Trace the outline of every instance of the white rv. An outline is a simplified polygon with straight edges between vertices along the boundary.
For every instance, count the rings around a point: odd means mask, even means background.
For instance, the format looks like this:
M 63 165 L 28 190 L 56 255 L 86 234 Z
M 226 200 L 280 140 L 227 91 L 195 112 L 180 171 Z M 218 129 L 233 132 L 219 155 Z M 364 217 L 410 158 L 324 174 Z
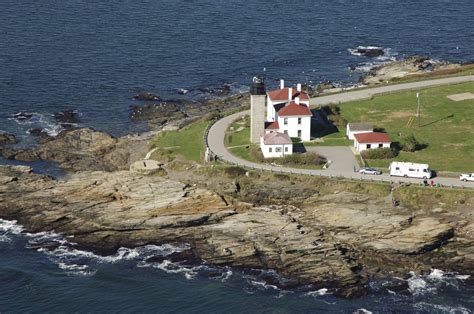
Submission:
M 428 164 L 422 164 L 406 162 L 392 162 L 389 168 L 391 176 L 399 176 L 417 178 L 428 179 L 432 177 L 432 173 L 430 169 Z

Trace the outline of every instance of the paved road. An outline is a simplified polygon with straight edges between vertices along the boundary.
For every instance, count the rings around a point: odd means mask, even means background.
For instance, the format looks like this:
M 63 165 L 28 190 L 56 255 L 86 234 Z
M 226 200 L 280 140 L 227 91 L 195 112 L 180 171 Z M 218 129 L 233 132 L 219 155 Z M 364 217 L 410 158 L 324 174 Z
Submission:
M 224 143 L 225 133 L 231 123 L 244 116 L 250 114 L 249 110 L 224 117 L 213 124 L 209 131 L 207 138 L 208 145 L 211 151 L 224 161 L 249 168 L 276 172 L 300 174 L 313 175 L 329 177 L 341 177 L 351 179 L 373 181 L 421 183 L 420 179 L 401 178 L 397 177 L 391 177 L 387 174 L 377 176 L 361 175 L 350 170 L 345 167 L 340 169 L 333 167 L 323 170 L 318 170 L 300 169 L 267 165 L 255 163 L 242 159 L 233 155 L 225 148 Z M 363 99 L 377 94 L 395 91 L 448 84 L 458 83 L 470 81 L 474 81 L 474 76 L 463 76 L 450 78 L 401 84 L 390 86 L 386 86 L 363 90 L 337 94 L 312 99 L 312 103 L 323 104 L 327 104 L 333 102 L 337 103 L 354 100 Z M 457 178 L 435 178 L 434 181 L 446 186 L 461 187 L 469 187 L 474 188 L 474 182 L 462 182 Z
M 357 100 L 367 99 L 375 95 L 405 90 L 424 88 L 436 86 L 454 84 L 458 83 L 473 82 L 474 80 L 474 75 L 465 76 L 453 77 L 438 79 L 391 85 L 371 88 L 349 91 L 347 92 L 311 98 L 310 105 L 323 105 L 334 104 Z

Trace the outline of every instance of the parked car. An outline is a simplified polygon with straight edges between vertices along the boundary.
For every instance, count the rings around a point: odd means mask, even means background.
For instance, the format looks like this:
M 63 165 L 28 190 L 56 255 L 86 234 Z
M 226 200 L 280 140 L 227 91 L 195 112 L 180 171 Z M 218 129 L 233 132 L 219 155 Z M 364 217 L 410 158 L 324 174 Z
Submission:
M 362 174 L 379 175 L 383 174 L 382 173 L 382 171 L 372 168 L 364 167 L 366 168 L 360 168 L 358 172 Z
M 469 173 L 471 174 L 461 174 L 460 176 L 460 180 L 465 182 L 470 181 L 474 182 L 474 173 Z

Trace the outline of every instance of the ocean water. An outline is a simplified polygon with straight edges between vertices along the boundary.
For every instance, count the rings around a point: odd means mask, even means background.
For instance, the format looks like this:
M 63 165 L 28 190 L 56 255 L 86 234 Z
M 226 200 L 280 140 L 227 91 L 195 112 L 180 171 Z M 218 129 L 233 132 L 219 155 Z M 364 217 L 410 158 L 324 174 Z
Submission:
M 0 14 L 0 131 L 14 132 L 26 146 L 34 142 L 27 129 L 39 127 L 54 135 L 62 130 L 51 115 L 62 110 L 78 110 L 81 125 L 96 128 L 117 136 L 146 130 L 146 125 L 129 121 L 130 105 L 140 104 L 131 97 L 142 91 L 149 91 L 168 99 L 183 97 L 176 92 L 181 88 L 192 91 L 185 97 L 200 99 L 212 96 L 205 89 L 230 84 L 233 92 L 245 91 L 253 75 L 265 73 L 269 87 L 276 86 L 280 77 L 291 83 L 301 82 L 315 84 L 328 79 L 343 85 L 355 84 L 362 73 L 377 64 L 417 54 L 430 55 L 433 59 L 461 62 L 474 61 L 474 27 L 472 23 L 473 0 L 421 0 L 415 1 L 395 0 L 273 1 L 173 0 L 120 0 L 114 1 L 62 0 L 2 0 Z M 145 260 L 149 254 L 166 254 L 170 248 L 149 247 L 136 250 L 124 249 L 115 256 L 103 259 L 86 252 L 77 252 L 68 245 L 50 252 L 37 248 L 35 243 L 43 241 L 66 241 L 59 235 L 21 235 L 19 226 L 3 221 L 0 226 L 0 312 L 44 311 L 209 312 L 334 312 L 374 311 L 462 312 L 474 309 L 473 289 L 460 274 L 447 274 L 434 269 L 432 275 L 423 277 L 407 274 L 410 290 L 394 293 L 382 288 L 384 283 L 372 283 L 370 296 L 355 300 L 341 300 L 324 291 L 309 293 L 279 290 L 263 282 L 261 275 L 204 266 L 192 268 L 166 263 L 149 265 Z M 385 57 L 373 58 L 355 55 L 349 50 L 360 46 L 384 47 Z M 61 170 L 48 163 L 34 163 L 35 170 L 62 176 Z M 31 120 L 21 122 L 12 117 L 17 112 L 31 113 Z

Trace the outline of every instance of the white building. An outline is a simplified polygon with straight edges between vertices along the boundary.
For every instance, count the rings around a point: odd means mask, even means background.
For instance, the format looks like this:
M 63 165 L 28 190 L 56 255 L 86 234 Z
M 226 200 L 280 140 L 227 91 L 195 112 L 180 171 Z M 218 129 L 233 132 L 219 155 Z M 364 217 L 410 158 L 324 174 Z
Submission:
M 288 135 L 283 133 L 274 132 L 270 132 L 265 134 L 261 138 L 260 147 L 264 157 L 267 158 L 277 158 L 282 157 L 286 155 L 291 155 L 293 152 L 293 145 L 292 141 Z
M 361 152 L 368 149 L 383 148 L 390 148 L 391 141 L 388 135 L 384 133 L 376 132 L 371 132 L 369 133 L 358 133 L 354 134 L 354 147 L 357 152 Z
M 354 134 L 366 133 L 370 133 L 373 132 L 373 124 L 371 123 L 348 123 L 346 129 L 346 135 L 350 140 L 354 140 Z
M 285 88 L 283 79 L 280 81 L 280 89 L 267 92 L 267 112 L 265 133 L 272 132 L 278 132 L 287 134 L 291 137 L 297 137 L 304 141 L 309 141 L 311 138 L 311 120 L 312 114 L 309 108 L 309 95 L 301 90 L 301 84 L 297 84 L 297 88 L 289 87 Z

